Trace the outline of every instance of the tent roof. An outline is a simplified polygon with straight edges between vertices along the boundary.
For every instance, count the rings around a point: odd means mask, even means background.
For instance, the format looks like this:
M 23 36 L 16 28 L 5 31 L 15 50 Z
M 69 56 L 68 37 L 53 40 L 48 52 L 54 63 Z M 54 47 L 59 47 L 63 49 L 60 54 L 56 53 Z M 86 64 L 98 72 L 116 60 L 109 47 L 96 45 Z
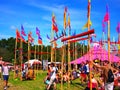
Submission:
M 108 53 L 104 48 L 103 50 L 102 46 L 98 45 L 97 46 L 93 46 L 89 51 L 88 53 L 79 58 L 75 60 L 71 61 L 71 64 L 77 63 L 78 64 L 82 62 L 86 62 L 86 60 L 90 60 L 90 54 L 91 56 L 91 60 L 99 59 L 100 60 L 105 61 L 103 60 L 108 60 Z M 110 58 L 111 62 L 118 62 L 120 59 L 120 58 L 114 55 L 110 54 Z

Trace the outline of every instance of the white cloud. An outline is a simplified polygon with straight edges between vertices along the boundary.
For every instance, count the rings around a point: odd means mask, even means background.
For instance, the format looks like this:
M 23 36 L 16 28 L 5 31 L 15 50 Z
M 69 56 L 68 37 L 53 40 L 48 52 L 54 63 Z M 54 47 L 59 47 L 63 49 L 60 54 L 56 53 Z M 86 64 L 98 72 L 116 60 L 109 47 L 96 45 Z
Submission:
M 9 29 L 16 30 L 17 27 L 13 25 L 9 27 L 11 28 Z
M 12 37 L 12 35 L 5 35 L 0 33 L 0 39 L 6 39 L 10 37 Z

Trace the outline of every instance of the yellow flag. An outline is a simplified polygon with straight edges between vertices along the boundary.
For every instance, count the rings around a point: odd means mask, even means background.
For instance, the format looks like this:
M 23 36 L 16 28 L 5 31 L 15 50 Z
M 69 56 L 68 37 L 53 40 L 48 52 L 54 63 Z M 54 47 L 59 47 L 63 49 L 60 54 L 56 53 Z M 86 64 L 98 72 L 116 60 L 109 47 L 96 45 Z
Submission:
M 68 15 L 68 22 L 67 24 L 70 28 L 70 15 Z
M 86 29 L 87 27 L 88 29 L 88 23 L 90 27 L 92 24 L 91 20 L 88 20 L 86 24 L 82 27 L 82 30 Z

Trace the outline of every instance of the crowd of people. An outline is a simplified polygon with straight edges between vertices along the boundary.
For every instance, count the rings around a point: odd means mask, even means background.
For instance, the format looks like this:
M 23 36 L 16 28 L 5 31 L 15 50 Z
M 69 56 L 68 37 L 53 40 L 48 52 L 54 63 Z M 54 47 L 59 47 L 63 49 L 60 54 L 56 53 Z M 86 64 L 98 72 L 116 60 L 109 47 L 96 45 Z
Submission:
M 115 87 L 120 87 L 120 63 L 110 62 L 107 60 L 103 60 L 105 61 L 94 62 L 96 61 L 89 61 L 83 62 L 78 66 L 80 67 L 74 68 L 70 71 L 72 72 L 68 71 L 66 71 L 62 70 L 64 71 L 63 74 L 62 74 L 60 69 L 56 68 L 55 64 L 53 63 L 50 65 L 49 66 L 47 75 L 44 81 L 46 85 L 46 89 L 49 90 L 52 85 L 54 89 L 55 90 L 56 90 L 56 84 L 61 82 L 62 79 L 64 84 L 66 82 L 70 83 L 74 80 L 78 78 L 80 79 L 80 81 L 81 85 L 86 86 L 85 90 L 90 90 L 90 86 L 92 86 L 92 90 L 114 90 Z M 90 78 L 90 69 L 91 71 L 91 81 Z M 90 85 L 90 80 L 91 82 L 92 85 Z
M 72 83 L 73 80 L 78 79 L 80 80 L 79 84 L 85 87 L 85 90 L 90 90 L 91 85 L 92 86 L 92 90 L 114 90 L 115 87 L 120 87 L 120 62 L 117 63 L 113 62 L 109 62 L 108 60 L 100 61 L 100 60 L 96 62 L 96 60 L 90 61 L 87 60 L 86 62 L 82 62 L 82 63 L 72 68 L 71 69 L 69 72 L 66 66 L 63 71 L 59 68 L 61 67 L 58 68 L 55 63 L 51 63 L 48 67 L 48 71 L 46 76 L 44 80 L 45 86 L 46 86 L 46 90 L 50 90 L 50 88 L 54 88 L 52 89 L 57 90 L 57 83 L 61 83 L 62 80 L 63 84 L 65 83 Z M 3 63 L 0 67 L 0 79 L 2 79 L 4 80 L 4 89 L 7 89 L 8 85 L 9 76 L 9 72 L 10 68 L 5 64 L 7 63 Z M 33 67 L 29 67 L 29 65 L 25 65 L 22 69 L 22 78 L 24 78 L 26 80 L 34 79 L 35 77 L 35 73 Z M 19 66 L 15 66 L 15 78 L 19 77 L 19 71 L 21 70 Z M 90 76 L 90 70 L 91 72 L 91 79 Z M 2 57 L 0 57 L 0 60 L 2 60 Z M 3 78 L 2 77 L 3 75 Z

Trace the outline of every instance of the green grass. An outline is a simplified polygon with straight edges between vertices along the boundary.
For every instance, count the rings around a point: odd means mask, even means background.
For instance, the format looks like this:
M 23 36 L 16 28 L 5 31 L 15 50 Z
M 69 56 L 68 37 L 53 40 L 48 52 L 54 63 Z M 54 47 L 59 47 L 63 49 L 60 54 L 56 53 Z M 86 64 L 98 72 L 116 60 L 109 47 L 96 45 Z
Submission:
M 37 75 L 35 80 L 28 80 L 22 81 L 19 79 L 17 80 L 13 79 L 13 72 L 10 73 L 10 76 L 8 85 L 11 86 L 6 90 L 45 90 L 44 78 L 45 78 L 47 72 L 45 71 L 39 71 Z M 68 89 L 68 83 L 64 83 L 63 85 L 63 89 L 61 89 L 61 84 L 57 84 L 57 90 L 84 90 L 84 86 L 83 88 L 80 84 L 80 80 L 78 79 L 77 79 L 73 81 L 71 85 L 70 83 L 70 87 Z M 4 87 L 0 87 L 0 88 L 0 90 L 3 90 L 1 88 L 2 88 Z

